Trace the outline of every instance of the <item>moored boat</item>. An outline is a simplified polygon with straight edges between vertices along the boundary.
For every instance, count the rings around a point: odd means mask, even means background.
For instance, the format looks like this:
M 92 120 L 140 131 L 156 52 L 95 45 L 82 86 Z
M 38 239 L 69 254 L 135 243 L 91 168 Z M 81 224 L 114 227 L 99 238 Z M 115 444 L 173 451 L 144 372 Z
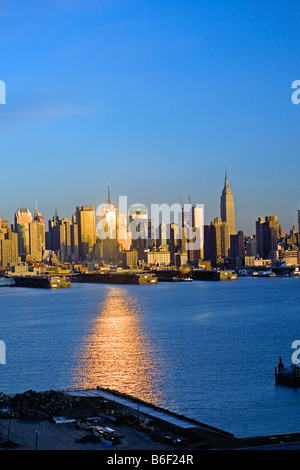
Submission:
M 280 356 L 278 367 L 275 367 L 275 383 L 280 385 L 284 385 L 296 387 L 300 387 L 300 368 L 298 364 L 293 364 L 289 367 L 285 367 Z

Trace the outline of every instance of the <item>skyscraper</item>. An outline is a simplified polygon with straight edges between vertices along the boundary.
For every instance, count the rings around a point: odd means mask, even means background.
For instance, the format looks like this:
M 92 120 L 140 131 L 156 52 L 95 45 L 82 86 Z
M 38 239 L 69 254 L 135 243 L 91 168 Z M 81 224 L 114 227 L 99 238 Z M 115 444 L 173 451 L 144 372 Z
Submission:
M 192 239 L 194 235 L 196 241 L 194 249 L 191 250 L 189 254 L 190 261 L 199 261 L 199 259 L 203 257 L 203 236 L 204 214 L 203 207 L 201 206 L 193 205 L 191 209 L 192 217 L 192 231 L 190 231 L 191 239 Z
M 45 249 L 46 242 L 45 241 L 45 224 L 43 216 L 39 213 L 36 206 L 34 217 L 33 221 L 29 223 L 30 247 L 30 253 L 32 261 L 42 261 L 43 257 L 43 252 Z
M 234 235 L 230 235 L 230 257 L 233 258 L 239 257 L 245 255 L 244 240 L 244 235 L 243 231 L 238 231 L 238 233 Z
M 81 260 L 86 260 L 92 253 L 95 246 L 97 237 L 96 230 L 96 225 L 94 205 L 89 206 L 77 206 L 74 218 L 78 227 L 79 251 L 79 256 Z
M 107 239 L 112 240 L 117 240 L 117 207 L 112 202 L 110 198 L 110 187 L 108 181 L 108 196 L 107 203 L 101 206 L 101 215 L 100 213 L 101 221 L 101 239 L 103 240 Z
M 73 224 L 71 220 L 67 218 L 63 218 L 61 221 L 57 216 L 55 219 L 55 224 L 51 225 L 53 221 L 50 221 L 50 225 L 52 245 L 51 248 L 56 254 L 59 260 L 64 261 L 75 261 L 79 260 L 78 241 L 78 224 Z
M 229 226 L 227 222 L 223 222 L 220 218 L 215 218 L 213 222 L 209 225 L 204 226 L 204 259 L 212 262 L 212 266 L 216 266 L 217 258 L 223 257 L 227 257 L 229 251 L 230 245 L 230 241 Z
M 117 213 L 117 240 L 120 246 L 120 250 L 130 250 L 131 243 L 131 239 L 130 234 L 128 231 L 128 227 L 127 214 L 123 214 Z
M 223 222 L 227 222 L 229 226 L 229 231 L 230 235 L 235 235 L 235 219 L 234 198 L 231 189 L 229 188 L 227 174 L 227 170 L 225 173 L 225 182 L 223 190 L 221 195 L 220 206 L 221 218 Z
M 148 211 L 145 205 L 139 204 L 132 204 L 129 209 L 129 231 L 131 238 L 131 249 L 137 250 L 139 255 L 139 260 L 145 249 L 146 250 L 149 246 L 149 242 L 151 245 L 151 233 L 149 239 L 149 224 Z
M 278 248 L 279 225 L 277 216 L 267 216 L 264 221 L 260 216 L 256 224 L 256 231 L 257 249 L 257 253 L 260 257 L 265 258 L 269 257 L 270 254 L 276 252 Z
M 1 266 L 6 267 L 9 265 L 18 263 L 18 234 L 13 232 L 9 228 L 7 233 L 3 233 L 0 229 L 0 262 Z
M 18 250 L 20 256 L 24 257 L 30 253 L 30 244 L 29 225 L 32 221 L 32 215 L 30 211 L 26 208 L 20 208 L 15 214 L 15 230 L 18 234 Z
M 118 210 L 117 206 L 113 204 L 110 195 L 110 186 L 108 180 L 108 196 L 106 204 L 101 204 L 101 210 L 97 209 L 97 234 L 101 242 L 101 258 L 103 257 L 106 261 L 110 262 L 117 261 L 120 255 L 120 249 L 118 239 L 119 223 L 121 223 L 121 230 L 123 237 L 124 231 L 124 227 L 122 224 L 125 221 L 118 217 Z

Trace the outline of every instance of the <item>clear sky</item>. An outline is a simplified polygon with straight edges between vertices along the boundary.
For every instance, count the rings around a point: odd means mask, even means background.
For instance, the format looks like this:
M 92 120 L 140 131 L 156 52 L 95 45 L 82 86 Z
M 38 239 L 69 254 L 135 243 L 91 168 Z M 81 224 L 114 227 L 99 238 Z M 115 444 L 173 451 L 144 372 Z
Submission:
M 0 0 L 0 79 L 5 81 L 7 89 L 6 104 L 0 106 L 0 151 L 1 165 L 0 208 L 3 217 L 12 220 L 15 211 L 23 205 L 34 212 L 35 200 L 44 217 L 51 218 L 56 207 L 61 217 L 71 217 L 76 205 L 97 205 L 105 201 L 107 178 L 111 185 L 111 197 L 116 203 L 119 195 L 127 195 L 130 203 L 177 203 L 180 193 L 183 200 L 205 205 L 205 223 L 220 215 L 219 206 L 226 165 L 236 205 L 236 228 L 252 235 L 258 216 L 277 215 L 286 232 L 290 229 L 300 206 L 299 171 L 300 107 L 291 103 L 292 82 L 300 78 L 300 3 L 295 1 L 221 0 L 122 0 Z

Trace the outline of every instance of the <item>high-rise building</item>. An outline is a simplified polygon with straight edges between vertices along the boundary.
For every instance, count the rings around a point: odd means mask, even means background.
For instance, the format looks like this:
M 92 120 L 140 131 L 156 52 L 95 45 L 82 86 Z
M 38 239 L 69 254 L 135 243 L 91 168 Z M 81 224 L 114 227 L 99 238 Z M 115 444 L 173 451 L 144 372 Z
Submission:
M 110 187 L 108 181 L 108 198 L 106 204 L 101 204 L 101 211 L 97 210 L 97 234 L 101 242 L 101 255 L 105 260 L 110 262 L 118 260 L 121 256 L 120 252 L 120 248 L 118 240 L 118 230 L 120 229 L 119 224 L 124 221 L 118 217 L 118 211 L 117 206 L 112 203 L 110 195 Z M 121 229 L 123 237 L 123 231 L 125 227 L 122 226 Z M 123 244 L 121 245 L 126 245 L 125 240 L 122 240 Z
M 282 226 L 283 225 L 279 225 L 278 236 L 279 238 L 284 239 L 285 233 L 284 234 L 284 230 Z
M 126 250 L 130 250 L 131 243 L 131 239 L 130 234 L 128 231 L 128 227 L 127 214 L 123 214 L 117 213 L 117 240 L 120 246 L 120 251 Z
M 73 223 L 70 219 L 64 217 L 61 221 L 58 217 L 55 220 L 55 224 L 52 224 L 53 218 L 50 222 L 51 229 L 50 229 L 52 244 L 51 250 L 55 251 L 57 258 L 61 261 L 78 261 L 79 259 L 78 229 L 78 225 Z
M 30 256 L 32 261 L 36 261 L 40 262 L 43 258 L 43 253 L 46 247 L 45 230 L 45 222 L 43 217 L 38 211 L 36 207 L 33 221 L 29 223 L 29 228 L 30 250 Z
M 204 260 L 209 261 L 211 261 L 213 266 L 215 266 L 216 259 L 219 254 L 220 257 L 221 253 L 221 247 L 218 245 L 217 240 L 217 232 L 216 227 L 211 221 L 211 225 L 205 225 L 204 228 Z
M 212 262 L 212 266 L 215 266 L 217 262 L 217 258 L 223 258 L 227 257 L 229 253 L 230 243 L 230 232 L 228 223 L 223 221 L 218 217 L 209 225 L 204 225 L 204 260 Z
M 231 235 L 235 234 L 235 217 L 234 198 L 231 189 L 229 188 L 227 174 L 226 170 L 225 177 L 225 182 L 220 201 L 220 210 L 221 220 L 228 223 L 230 236 Z
M 243 231 L 238 231 L 238 233 L 234 235 L 230 235 L 230 256 L 231 258 L 235 258 L 240 257 L 245 255 L 245 250 L 244 235 Z
M 142 259 L 144 251 L 151 246 L 152 228 L 150 224 L 150 234 L 149 231 L 149 227 L 148 210 L 144 205 L 140 204 L 132 204 L 129 209 L 129 230 L 131 238 L 131 250 L 137 250 L 139 259 Z
M 167 229 L 166 225 L 162 222 L 161 222 L 158 228 L 158 246 L 163 246 L 163 247 L 167 245 Z
M 78 227 L 79 254 L 80 260 L 85 260 L 90 257 L 91 257 L 96 243 L 97 236 L 96 232 L 95 219 L 95 214 L 94 205 L 89 206 L 77 206 L 76 211 L 74 215 L 74 219 Z
M 3 234 L 6 234 L 7 233 L 9 228 L 9 224 L 8 220 L 2 219 L 1 216 L 1 211 L 0 214 L 0 229 Z
M 20 208 L 15 214 L 15 218 L 14 229 L 17 234 L 18 232 L 18 246 L 19 256 L 24 257 L 30 254 L 30 241 L 29 226 L 32 221 L 32 215 L 28 208 Z
M 203 258 L 203 230 L 204 218 L 203 207 L 195 205 L 192 205 L 191 210 L 191 227 L 189 231 L 189 244 L 188 257 L 191 262 L 197 262 Z
M 13 232 L 9 228 L 6 233 L 0 232 L 0 262 L 1 266 L 6 267 L 9 265 L 16 264 L 18 263 L 18 234 Z
M 267 216 L 264 221 L 261 216 L 256 222 L 256 235 L 257 251 L 257 255 L 263 258 L 269 258 L 270 254 L 276 252 L 278 248 L 279 227 L 278 218 L 277 216 Z
M 112 240 L 117 240 L 117 207 L 112 202 L 110 196 L 110 187 L 108 181 L 108 196 L 107 203 L 101 206 L 101 215 L 100 213 L 101 221 L 101 239 L 103 240 L 107 239 Z
M 179 252 L 180 246 L 180 241 L 181 243 L 180 237 L 181 229 L 179 225 L 173 222 L 170 225 L 170 238 L 168 239 L 168 243 L 170 251 L 170 253 L 171 263 L 175 264 L 175 257 L 174 259 L 175 254 Z
M 221 228 L 221 256 L 223 257 L 227 257 L 229 256 L 230 244 L 230 234 L 231 236 L 230 230 L 230 226 L 227 221 L 222 221 Z

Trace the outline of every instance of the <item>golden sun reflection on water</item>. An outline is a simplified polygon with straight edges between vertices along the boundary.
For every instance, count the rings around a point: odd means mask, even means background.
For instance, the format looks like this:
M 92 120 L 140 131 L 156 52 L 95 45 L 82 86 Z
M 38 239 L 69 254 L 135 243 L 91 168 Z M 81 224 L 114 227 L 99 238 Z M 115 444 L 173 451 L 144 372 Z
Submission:
M 158 403 L 158 393 L 155 389 L 154 372 L 157 373 L 154 365 L 150 359 L 149 346 L 146 337 L 139 324 L 139 318 L 140 314 L 136 299 L 123 287 L 109 287 L 107 297 L 99 309 L 99 314 L 96 319 L 91 333 L 85 340 L 80 368 L 77 374 L 78 381 L 77 385 L 81 388 L 89 388 L 98 385 L 105 388 L 109 388 L 130 394 L 153 403 Z

